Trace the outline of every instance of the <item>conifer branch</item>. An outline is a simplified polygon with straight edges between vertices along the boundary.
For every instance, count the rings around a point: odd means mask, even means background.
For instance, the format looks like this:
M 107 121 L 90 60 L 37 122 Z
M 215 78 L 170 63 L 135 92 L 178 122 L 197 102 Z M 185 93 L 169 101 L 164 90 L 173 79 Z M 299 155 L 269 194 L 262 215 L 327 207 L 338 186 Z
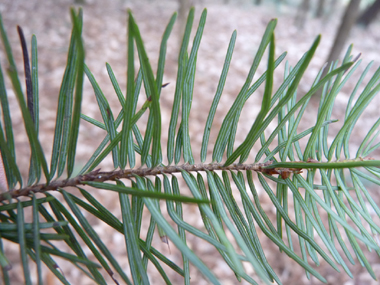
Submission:
M 120 179 L 130 179 L 137 176 L 143 177 L 152 176 L 156 176 L 162 174 L 168 174 L 179 173 L 183 171 L 188 172 L 197 172 L 222 170 L 235 171 L 244 171 L 249 170 L 269 175 L 279 174 L 282 179 L 286 179 L 292 174 L 301 174 L 303 169 L 327 168 L 357 167 L 364 166 L 380 166 L 380 161 L 369 158 L 361 158 L 357 159 L 351 159 L 342 161 L 328 162 L 323 163 L 313 159 L 308 159 L 305 163 L 304 161 L 286 162 L 278 162 L 268 161 L 263 163 L 243 164 L 236 163 L 226 166 L 222 163 L 196 164 L 192 165 L 188 164 L 165 166 L 160 166 L 152 168 L 144 168 L 117 170 L 105 172 L 101 172 L 100 169 L 95 170 L 83 175 L 80 175 L 70 179 L 60 180 L 54 181 L 47 184 L 38 184 L 7 192 L 0 194 L 0 202 L 10 199 L 15 199 L 22 196 L 28 196 L 33 193 L 43 193 L 47 191 L 55 191 L 61 188 L 68 187 L 76 187 L 80 185 L 85 185 L 89 182 L 97 182 L 116 181 Z M 354 165 L 347 165 L 347 163 L 354 163 Z M 292 167 L 287 167 L 290 162 Z

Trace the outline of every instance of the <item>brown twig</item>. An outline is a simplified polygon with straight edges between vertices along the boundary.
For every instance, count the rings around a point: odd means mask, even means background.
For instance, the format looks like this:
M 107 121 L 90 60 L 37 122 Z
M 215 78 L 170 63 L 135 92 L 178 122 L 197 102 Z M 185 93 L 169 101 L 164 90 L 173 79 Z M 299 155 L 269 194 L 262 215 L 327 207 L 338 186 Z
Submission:
M 233 170 L 235 171 L 250 170 L 271 175 L 274 174 L 280 174 L 282 178 L 287 178 L 290 173 L 300 173 L 300 169 L 279 169 L 277 168 L 269 170 L 267 167 L 271 165 L 273 161 L 269 161 L 265 163 L 245 164 L 234 164 L 227 166 L 217 163 L 190 165 L 191 164 L 186 164 L 174 166 L 163 166 L 152 168 L 144 168 L 134 169 L 118 170 L 106 172 L 101 172 L 100 169 L 70 179 L 53 181 L 47 184 L 38 184 L 15 190 L 13 190 L 0 194 L 0 202 L 6 200 L 23 196 L 28 196 L 32 193 L 43 193 L 47 191 L 55 191 L 60 188 L 69 187 L 76 187 L 80 185 L 84 185 L 88 182 L 94 181 L 98 182 L 113 181 L 120 179 L 129 179 L 138 176 L 144 177 L 149 176 L 155 176 L 161 174 L 169 174 L 178 173 L 182 171 L 189 172 L 211 171 L 222 170 Z

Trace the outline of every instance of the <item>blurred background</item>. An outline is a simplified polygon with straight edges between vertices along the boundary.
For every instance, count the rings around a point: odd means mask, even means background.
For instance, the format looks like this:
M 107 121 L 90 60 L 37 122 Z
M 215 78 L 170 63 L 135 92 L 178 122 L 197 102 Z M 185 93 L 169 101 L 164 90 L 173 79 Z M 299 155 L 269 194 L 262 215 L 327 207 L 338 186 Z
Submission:
M 200 146 L 205 122 L 217 85 L 231 34 L 236 29 L 238 34 L 229 74 L 213 125 L 209 147 L 211 151 L 223 119 L 244 82 L 266 26 L 273 17 L 278 19 L 276 31 L 276 57 L 286 50 L 288 63 L 293 67 L 311 45 L 318 34 L 322 34 L 321 42 L 298 91 L 301 96 L 308 91 L 321 67 L 327 62 L 341 59 L 350 43 L 354 43 L 353 56 L 360 54 L 363 62 L 355 73 L 357 79 L 370 61 L 374 61 L 365 84 L 380 64 L 380 24 L 378 16 L 380 9 L 380 0 L 167 0 L 70 0 L 43 1 L 35 0 L 2 0 L 0 4 L 0 10 L 18 65 L 18 72 L 23 80 L 22 56 L 16 26 L 21 25 L 29 44 L 32 33 L 37 36 L 39 57 L 40 115 L 40 140 L 46 153 L 51 154 L 58 95 L 66 61 L 71 28 L 70 6 L 84 7 L 84 29 L 83 34 L 86 52 L 86 63 L 94 75 L 107 98 L 115 114 L 121 109 L 105 68 L 106 61 L 111 65 L 122 89 L 126 90 L 126 10 L 131 9 L 140 29 L 150 60 L 157 66 L 159 46 L 163 32 L 172 14 L 177 11 L 178 18 L 168 44 L 164 83 L 170 83 L 163 90 L 161 96 L 162 108 L 163 140 L 165 144 L 175 88 L 178 52 L 184 25 L 189 7 L 196 6 L 193 34 L 198 24 L 200 14 L 205 7 L 209 11 L 199 52 L 190 129 L 195 159 L 199 163 L 199 152 L 195 146 Z M 261 241 L 267 252 L 268 260 L 284 284 L 321 284 L 315 279 L 308 280 L 303 270 L 263 237 Z M 194 237 L 188 237 L 189 244 L 215 272 L 223 284 L 238 284 L 235 277 L 208 244 L 199 244 Z M 9 94 L 17 148 L 17 160 L 20 165 L 27 165 L 29 160 L 29 149 L 17 103 L 8 80 L 6 89 Z M 104 136 L 104 132 L 83 121 L 80 131 L 77 161 L 79 167 L 83 165 Z M 336 272 L 323 262 L 317 270 L 332 284 L 377 284 L 358 263 L 350 267 L 356 279 L 351 280 L 346 274 Z M 242 142 L 252 124 L 261 104 L 262 88 L 248 100 L 242 113 L 236 143 Z M 119 248 L 125 244 L 120 235 L 108 233 L 104 224 L 95 224 L 97 232 L 128 271 L 127 255 Z M 352 145 L 359 144 L 370 127 L 379 116 L 380 100 L 375 98 L 358 124 Z M 87 79 L 85 85 L 82 112 L 91 117 L 101 120 L 93 90 Z M 357 82 L 353 78 L 342 90 L 334 110 L 333 118 L 342 120 L 349 95 Z M 14 265 L 11 274 L 14 284 L 23 284 L 17 245 L 8 243 L 5 248 Z M 92 284 L 89 280 L 63 263 L 61 268 L 72 284 Z M 116 197 L 100 191 L 97 195 L 108 209 L 112 209 L 119 216 Z M 314 125 L 318 99 L 310 104 L 309 116 L 304 119 L 300 127 L 305 129 Z M 173 249 L 161 244 L 158 237 L 153 246 L 163 251 L 175 262 L 181 263 L 180 255 Z M 380 272 L 380 258 L 375 254 L 370 252 L 367 256 L 375 272 Z M 201 274 L 192 267 L 192 284 L 208 284 Z M 275 217 L 274 210 L 268 197 L 263 194 L 261 200 L 269 215 Z M 275 87 L 282 83 L 284 63 L 275 71 Z M 186 221 L 201 226 L 199 214 L 191 212 Z M 266 69 L 266 55 L 257 71 L 256 80 Z M 3 47 L 0 46 L 0 58 L 3 70 L 7 68 Z M 153 268 L 150 275 L 153 284 L 162 284 Z M 59 284 L 46 270 L 46 284 Z M 112 169 L 112 163 L 109 159 L 102 166 L 102 170 Z M 174 284 L 182 284 L 181 278 L 173 273 Z M 341 126 L 331 126 L 332 137 Z M 146 115 L 141 121 L 141 127 L 148 120 Z M 379 201 L 379 195 L 374 193 L 374 201 Z M 275 126 L 271 126 L 267 129 L 268 135 Z M 27 167 L 22 174 L 27 175 Z M 196 211 L 189 206 L 188 211 Z M 247 269 L 250 274 L 254 274 L 251 269 Z

